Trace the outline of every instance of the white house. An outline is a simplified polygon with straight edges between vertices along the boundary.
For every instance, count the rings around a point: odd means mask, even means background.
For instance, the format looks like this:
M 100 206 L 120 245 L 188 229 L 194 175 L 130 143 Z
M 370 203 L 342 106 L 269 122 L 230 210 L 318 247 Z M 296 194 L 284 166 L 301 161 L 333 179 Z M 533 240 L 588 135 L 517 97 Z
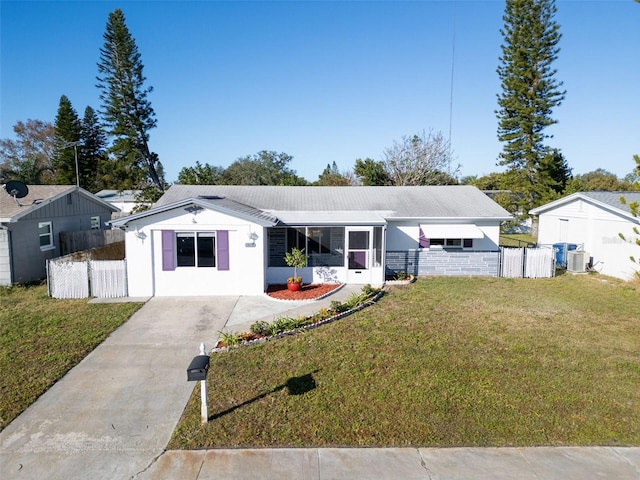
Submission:
M 102 190 L 94 194 L 99 198 L 113 205 L 119 209 L 119 212 L 115 216 L 121 216 L 128 215 L 134 208 L 136 204 L 136 197 L 140 192 L 140 190 Z
M 283 284 L 293 272 L 284 262 L 284 255 L 294 247 L 302 248 L 309 257 L 306 267 L 299 271 L 305 283 L 323 283 L 332 282 L 381 285 L 388 274 L 399 271 L 420 275 L 497 275 L 499 231 L 501 222 L 511 218 L 509 213 L 473 186 L 398 187 L 224 186 L 173 185 L 161 198 L 152 209 L 111 221 L 113 227 L 125 229 L 128 287 L 130 296 L 211 295 L 261 295 L 269 284 Z
M 633 240 L 638 237 L 634 233 L 633 228 L 640 228 L 640 218 L 636 218 L 632 215 L 628 203 L 640 202 L 640 192 L 620 192 L 594 191 L 592 192 L 579 192 L 531 210 L 530 214 L 538 217 L 538 244 L 572 243 L 582 246 L 591 258 L 594 269 L 604 274 L 627 280 L 631 278 L 638 269 L 637 264 L 632 263 L 629 257 L 640 258 L 640 248 Z M 625 198 L 627 205 L 621 204 L 621 197 Z M 619 234 L 623 234 L 629 241 L 622 240 Z

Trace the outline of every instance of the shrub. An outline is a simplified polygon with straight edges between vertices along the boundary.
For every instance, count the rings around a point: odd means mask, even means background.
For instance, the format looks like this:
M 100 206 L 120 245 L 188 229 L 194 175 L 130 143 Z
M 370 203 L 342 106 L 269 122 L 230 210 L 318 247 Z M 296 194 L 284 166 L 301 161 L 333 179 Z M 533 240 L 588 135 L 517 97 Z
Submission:
M 395 275 L 395 279 L 399 281 L 409 280 L 410 279 L 410 275 L 404 271 L 397 271 Z
M 337 314 L 347 311 L 349 308 L 348 306 L 339 301 L 333 300 L 335 301 L 331 301 L 330 307 L 332 311 L 333 311 Z
M 270 335 L 271 331 L 270 324 L 267 322 L 262 320 L 254 323 L 250 326 L 250 332 L 262 336 L 266 336 Z
M 228 347 L 233 347 L 239 345 L 242 341 L 242 337 L 241 333 L 238 333 L 230 331 L 228 332 L 220 332 L 220 343 Z

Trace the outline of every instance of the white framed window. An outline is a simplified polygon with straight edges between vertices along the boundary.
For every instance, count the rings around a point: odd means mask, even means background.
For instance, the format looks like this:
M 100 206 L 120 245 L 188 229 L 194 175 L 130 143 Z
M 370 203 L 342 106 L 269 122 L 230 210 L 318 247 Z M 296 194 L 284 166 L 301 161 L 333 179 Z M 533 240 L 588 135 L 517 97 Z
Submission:
M 49 250 L 55 248 L 53 240 L 52 222 L 40 222 L 38 225 L 40 250 Z
M 176 232 L 176 267 L 215 267 L 216 263 L 215 232 Z
M 100 217 L 98 216 L 92 216 L 90 220 L 90 226 L 91 230 L 100 229 Z

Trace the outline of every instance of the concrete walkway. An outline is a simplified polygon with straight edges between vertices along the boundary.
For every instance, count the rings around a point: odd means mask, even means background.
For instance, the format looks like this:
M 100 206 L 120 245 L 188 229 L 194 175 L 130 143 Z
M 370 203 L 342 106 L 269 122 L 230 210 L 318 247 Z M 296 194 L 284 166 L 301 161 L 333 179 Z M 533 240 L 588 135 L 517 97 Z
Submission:
M 294 316 L 311 314 L 335 300 L 343 301 L 360 288 L 345 287 L 329 297 L 316 302 L 278 302 L 265 297 L 196 297 L 152 298 L 138 312 L 0 433 L 0 479 L 220 479 L 488 479 L 515 478 L 543 480 L 606 478 L 611 479 L 640 479 L 640 448 L 607 447 L 581 448 L 470 449 L 288 449 L 169 451 L 164 450 L 196 383 L 186 381 L 186 368 L 202 341 L 211 349 L 223 328 L 238 331 L 248 330 L 250 324 L 259 319 L 270 321 L 280 315 Z

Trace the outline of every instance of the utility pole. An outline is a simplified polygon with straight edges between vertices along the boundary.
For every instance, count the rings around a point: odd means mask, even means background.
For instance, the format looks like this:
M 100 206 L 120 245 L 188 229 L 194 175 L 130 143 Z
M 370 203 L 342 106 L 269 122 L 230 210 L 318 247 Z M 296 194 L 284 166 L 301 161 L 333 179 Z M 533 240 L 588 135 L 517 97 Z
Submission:
M 68 142 L 62 145 L 62 148 L 66 148 L 73 147 L 74 149 L 75 162 L 76 184 L 77 187 L 80 187 L 79 176 L 78 158 L 77 153 L 77 147 L 82 144 L 79 140 L 74 142 Z

